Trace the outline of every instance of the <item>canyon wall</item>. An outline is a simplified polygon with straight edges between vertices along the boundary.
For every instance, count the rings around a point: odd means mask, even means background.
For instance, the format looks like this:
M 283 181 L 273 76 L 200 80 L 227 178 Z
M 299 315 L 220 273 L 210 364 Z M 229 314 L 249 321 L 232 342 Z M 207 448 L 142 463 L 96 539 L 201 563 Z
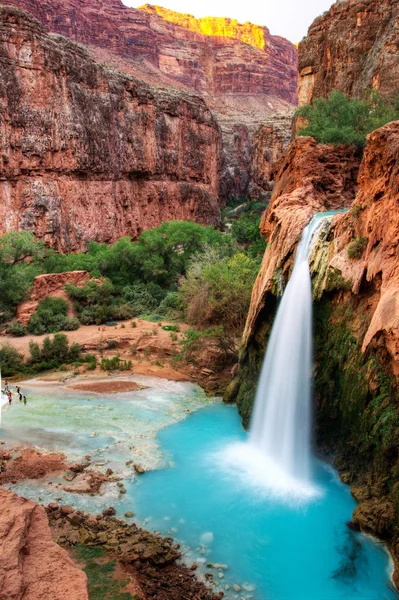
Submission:
M 360 158 L 349 148 L 318 145 L 310 138 L 299 138 L 290 147 L 281 160 L 270 205 L 263 218 L 262 229 L 269 243 L 255 285 L 243 340 L 238 376 L 228 390 L 230 400 L 236 400 L 245 425 L 249 424 L 256 385 L 280 291 L 279 280 L 288 280 L 292 267 L 294 254 L 303 229 L 317 211 L 350 206 L 350 211 L 334 216 L 330 225 L 326 224 L 310 259 L 314 290 L 315 370 L 315 442 L 318 448 L 335 456 L 335 463 L 345 482 L 352 484 L 352 493 L 359 503 L 354 513 L 354 526 L 377 535 L 389 543 L 396 564 L 399 564 L 399 485 L 398 481 L 399 455 L 397 436 L 399 429 L 398 396 L 399 374 L 399 122 L 393 122 L 369 135 L 358 175 Z M 395 570 L 395 584 L 399 583 L 399 571 Z
M 12 4 L 30 12 L 52 31 L 64 35 L 89 46 L 94 59 L 105 61 L 148 82 L 166 87 L 189 90 L 203 97 L 215 116 L 222 132 L 223 152 L 219 192 L 222 200 L 243 197 L 247 192 L 250 181 L 251 145 L 253 132 L 267 117 L 276 113 L 292 113 L 297 100 L 297 51 L 294 45 L 279 36 L 272 36 L 267 28 L 248 23 L 240 24 L 235 20 L 220 18 L 199 19 L 147 4 L 139 9 L 128 8 L 119 0 L 6 0 L 4 4 Z
M 28 14 L 13 7 L 0 7 L 0 232 L 23 229 L 32 231 L 49 245 L 60 251 L 84 250 L 89 241 L 112 242 L 125 234 L 136 238 L 143 229 L 156 226 L 167 220 L 194 220 L 200 223 L 218 225 L 220 214 L 217 194 L 221 155 L 220 131 L 214 118 L 202 98 L 187 91 L 156 87 L 133 76 L 100 65 L 93 60 L 85 49 L 68 39 L 49 34 L 41 24 Z
M 397 0 L 344 0 L 333 4 L 329 11 L 316 19 L 309 29 L 307 37 L 299 44 L 299 105 L 309 104 L 316 97 L 327 97 L 332 90 L 337 89 L 353 97 L 358 97 L 367 90 L 373 88 L 388 96 L 397 94 L 399 75 L 399 5 Z

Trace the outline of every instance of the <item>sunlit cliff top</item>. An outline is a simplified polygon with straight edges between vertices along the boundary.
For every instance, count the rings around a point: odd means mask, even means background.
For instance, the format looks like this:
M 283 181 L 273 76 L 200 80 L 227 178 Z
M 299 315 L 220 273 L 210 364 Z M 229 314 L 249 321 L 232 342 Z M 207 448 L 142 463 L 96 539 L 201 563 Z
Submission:
M 206 17 L 197 19 L 193 15 L 180 13 L 155 5 L 146 4 L 138 8 L 151 14 L 156 14 L 166 21 L 180 26 L 199 34 L 220 37 L 230 38 L 235 39 L 252 46 L 264 50 L 269 44 L 270 33 L 267 27 L 256 25 L 249 22 L 241 23 L 234 19 L 219 17 Z

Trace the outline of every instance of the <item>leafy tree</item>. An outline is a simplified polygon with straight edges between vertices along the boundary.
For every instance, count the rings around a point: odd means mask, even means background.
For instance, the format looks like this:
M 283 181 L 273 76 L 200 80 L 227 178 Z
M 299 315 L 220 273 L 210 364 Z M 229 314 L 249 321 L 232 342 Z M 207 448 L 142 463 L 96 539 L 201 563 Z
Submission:
M 42 242 L 36 242 L 32 233 L 28 232 L 10 232 L 0 237 L 0 287 L 1 291 L 0 300 L 0 322 L 4 322 L 11 319 L 15 312 L 16 306 L 24 299 L 27 292 L 31 287 L 34 277 L 41 273 L 40 263 L 44 258 L 46 251 Z
M 7 377 L 11 376 L 17 372 L 23 370 L 23 355 L 18 352 L 10 343 L 3 343 L 0 347 L 0 365 L 1 371 L 3 376 Z
M 369 133 L 391 121 L 399 119 L 399 107 L 389 100 L 385 100 L 378 92 L 372 91 L 362 99 L 350 98 L 340 91 L 333 91 L 327 99 L 319 98 L 315 99 L 312 104 L 298 109 L 297 116 L 305 120 L 306 124 L 299 131 L 299 135 L 314 137 L 318 143 L 351 144 L 361 148 L 365 145 L 366 137 Z

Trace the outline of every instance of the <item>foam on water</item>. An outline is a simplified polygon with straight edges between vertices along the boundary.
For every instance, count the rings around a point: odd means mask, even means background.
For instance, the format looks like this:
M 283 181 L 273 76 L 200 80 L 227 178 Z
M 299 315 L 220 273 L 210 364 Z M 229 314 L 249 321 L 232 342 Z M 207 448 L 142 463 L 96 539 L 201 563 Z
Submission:
M 290 506 L 299 506 L 321 497 L 323 493 L 322 489 L 304 480 L 296 479 L 286 472 L 269 457 L 252 444 L 245 442 L 228 445 L 210 456 L 210 460 L 217 463 L 222 474 L 231 478 L 240 478 L 245 486 L 254 493 L 265 499 L 269 498 L 283 502 Z

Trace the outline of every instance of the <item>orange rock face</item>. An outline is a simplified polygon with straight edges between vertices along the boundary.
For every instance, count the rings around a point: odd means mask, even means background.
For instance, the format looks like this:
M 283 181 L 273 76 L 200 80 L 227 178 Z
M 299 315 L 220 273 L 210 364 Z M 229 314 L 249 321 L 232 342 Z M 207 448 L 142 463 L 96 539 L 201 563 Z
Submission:
M 86 575 L 72 562 L 66 551 L 59 547 L 52 539 L 47 517 L 44 508 L 32 502 L 19 497 L 8 491 L 0 489 L 0 502 L 1 506 L 0 521 L 0 600 L 18 600 L 22 599 L 31 600 L 88 600 L 87 581 Z
M 246 194 L 250 179 L 251 141 L 254 130 L 269 116 L 278 112 L 291 111 L 297 100 L 297 50 L 293 44 L 278 36 L 272 36 L 267 28 L 248 23 L 239 25 L 236 20 L 217 18 L 199 19 L 146 4 L 140 9 L 128 8 L 119 0 L 41 0 L 6 0 L 5 4 L 13 4 L 30 12 L 52 31 L 64 35 L 89 46 L 92 55 L 138 77 L 144 81 L 201 95 L 212 111 L 221 129 L 224 149 L 219 189 L 222 200 L 232 197 L 241 197 Z M 87 193 L 98 193 L 98 189 Z
M 2 43 L 0 78 L 0 100 L 2 119 L 0 123 L 0 233 L 10 230 L 31 230 L 57 250 L 66 251 L 85 249 L 89 241 L 111 242 L 124 235 L 138 236 L 143 229 L 154 227 L 167 220 L 194 220 L 200 223 L 218 225 L 220 218 L 217 194 L 221 144 L 220 133 L 215 120 L 202 99 L 188 92 L 155 88 L 134 77 L 108 69 L 95 62 L 83 48 L 61 37 L 49 35 L 37 21 L 15 8 L 3 6 L 0 10 L 0 27 Z
M 29 299 L 19 305 L 17 309 L 17 313 L 16 317 L 23 325 L 27 326 L 31 317 L 36 310 L 40 301 L 50 296 L 62 298 L 69 301 L 68 295 L 66 293 L 64 288 L 65 284 L 72 284 L 82 286 L 91 278 L 87 271 L 75 271 L 73 272 L 57 273 L 40 275 L 35 278 L 30 295 Z
M 392 360 L 392 370 L 399 377 L 399 213 L 398 209 L 399 197 L 399 121 L 391 123 L 369 135 L 359 177 L 359 190 L 352 211 L 338 220 L 334 233 L 334 255 L 329 263 L 331 267 L 339 270 L 345 280 L 351 282 L 353 294 L 359 294 L 363 283 L 372 290 L 370 294 L 370 307 L 372 307 L 372 318 L 363 340 L 362 351 L 366 351 L 373 340 L 386 347 Z M 349 259 L 348 254 L 348 245 L 354 239 L 364 239 L 364 250 L 358 259 Z
M 373 87 L 388 95 L 397 94 L 399 75 L 399 6 L 397 0 L 345 0 L 333 4 L 329 11 L 316 19 L 309 29 L 308 35 L 299 45 L 299 105 L 309 104 L 313 98 L 326 97 L 333 90 L 337 89 L 356 97 Z
M 276 273 L 279 269 L 284 276 L 288 277 L 296 247 L 303 230 L 315 213 L 347 207 L 353 202 L 356 190 L 356 183 L 360 160 L 352 147 L 335 147 L 331 145 L 317 145 L 313 138 L 301 137 L 291 144 L 276 166 L 275 184 L 270 204 L 262 219 L 261 230 L 268 242 L 260 271 L 255 284 L 243 339 L 244 346 L 260 325 L 258 318 L 264 306 L 267 296 L 273 289 Z

